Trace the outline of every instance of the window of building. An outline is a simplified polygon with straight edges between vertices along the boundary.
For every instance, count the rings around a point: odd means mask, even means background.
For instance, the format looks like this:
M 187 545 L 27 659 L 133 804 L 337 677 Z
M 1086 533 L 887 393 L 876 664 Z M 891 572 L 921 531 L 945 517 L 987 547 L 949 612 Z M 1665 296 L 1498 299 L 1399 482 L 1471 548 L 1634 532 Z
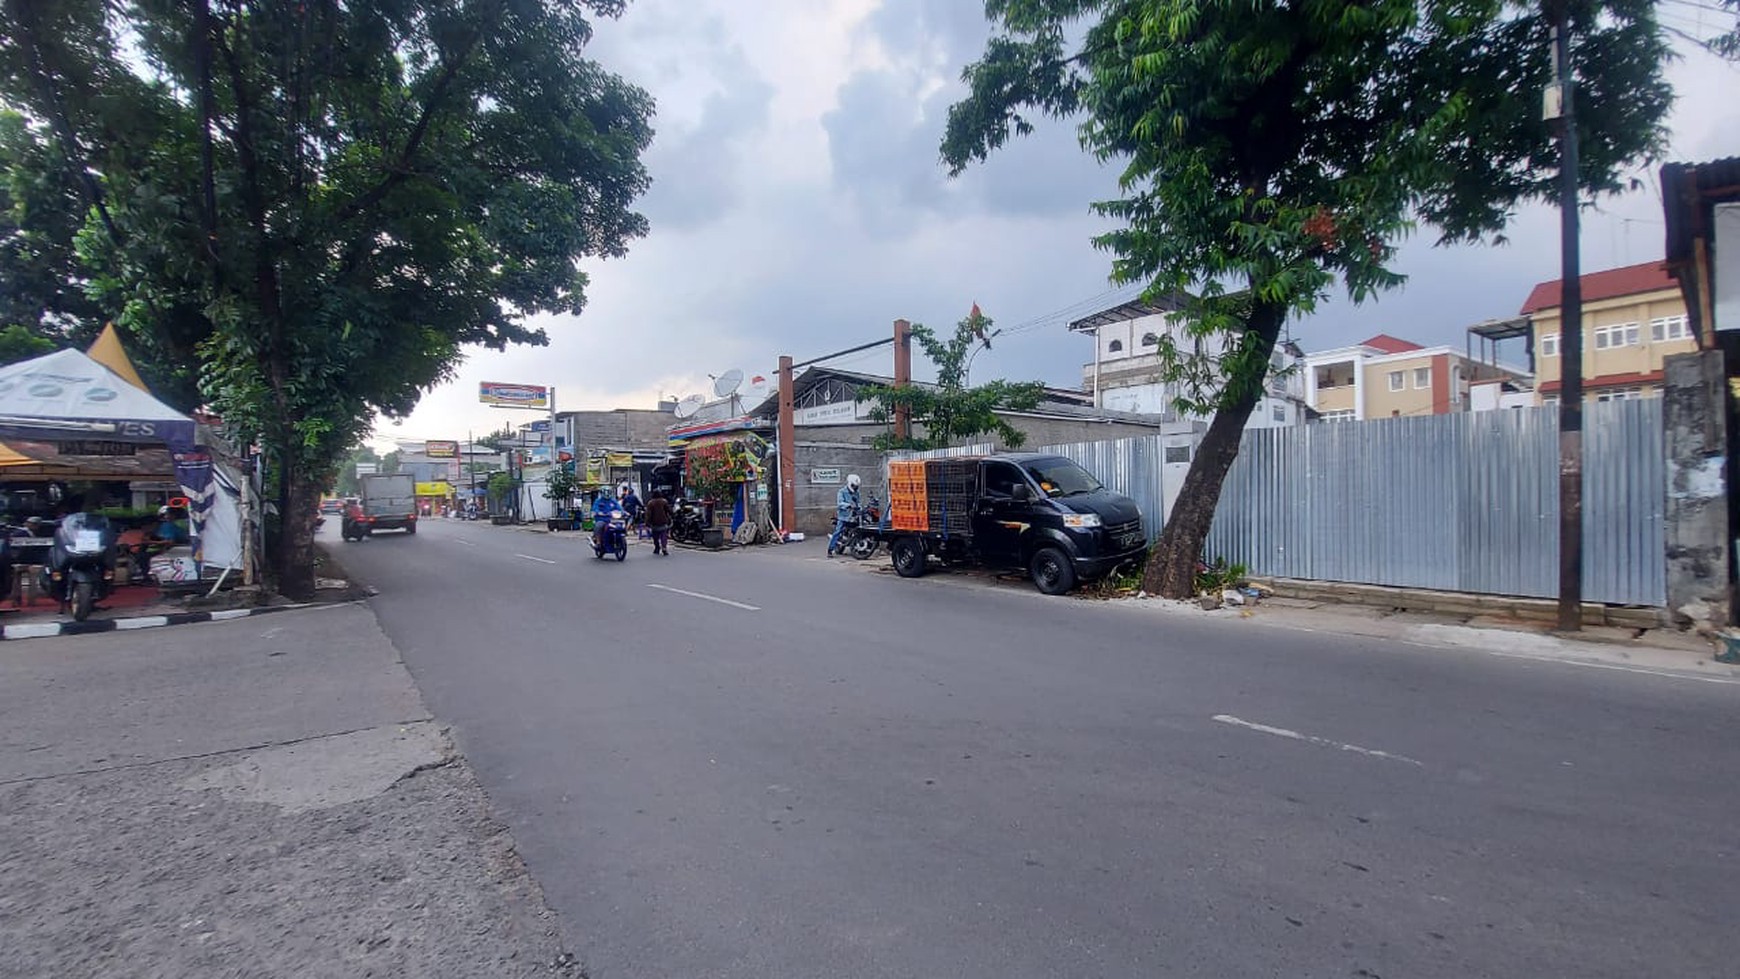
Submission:
M 1431 388 L 1431 371 L 1429 367 L 1418 367 L 1413 370 L 1413 387 L 1422 390 Z
M 1144 334 L 1140 341 L 1143 347 L 1157 347 L 1159 343 L 1159 339 L 1156 334 L 1150 332 Z
M 1651 329 L 1651 338 L 1653 342 L 1662 342 L 1686 339 L 1690 336 L 1688 316 L 1680 315 L 1653 319 L 1650 323 Z
M 1165 447 L 1164 457 L 1167 464 L 1174 464 L 1189 463 L 1191 458 L 1191 449 L 1189 445 L 1174 445 Z
M 1277 423 L 1284 423 L 1286 420 L 1286 411 L 1285 406 L 1279 405 L 1274 405 L 1271 410 L 1272 420 Z
M 1355 420 L 1355 411 L 1351 408 L 1321 412 L 1320 417 L 1323 421 L 1330 422 L 1350 421 Z
M 1642 388 L 1633 387 L 1629 388 L 1619 388 L 1602 390 L 1595 393 L 1594 398 L 1597 402 L 1636 400 L 1643 398 L 1644 394 Z
M 1538 355 L 1542 358 L 1556 358 L 1559 354 L 1559 333 L 1543 334 L 1539 337 L 1538 348 Z
M 1122 352 L 1123 346 L 1122 341 L 1117 339 L 1113 339 L 1109 343 L 1107 348 L 1110 353 Z
M 1640 340 L 1640 329 L 1638 323 L 1615 324 L 1596 328 L 1594 332 L 1596 349 L 1614 349 L 1638 344 Z
M 1560 403 L 1560 397 L 1556 394 L 1542 395 L 1542 407 L 1557 407 Z
M 1405 371 L 1388 371 L 1388 389 L 1392 392 L 1402 391 L 1405 387 Z
M 1452 403 L 1460 403 L 1462 399 L 1461 395 L 1463 386 L 1462 370 L 1459 364 L 1453 366 L 1451 370 L 1451 390 L 1450 394 Z

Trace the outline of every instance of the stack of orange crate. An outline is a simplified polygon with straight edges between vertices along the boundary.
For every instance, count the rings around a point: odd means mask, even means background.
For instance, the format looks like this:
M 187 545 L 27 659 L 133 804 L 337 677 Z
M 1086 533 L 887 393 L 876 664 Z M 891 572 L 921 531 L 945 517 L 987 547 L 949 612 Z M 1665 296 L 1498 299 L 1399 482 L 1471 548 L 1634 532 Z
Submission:
M 928 530 L 928 512 L 925 467 L 923 460 L 890 461 L 890 509 L 891 525 L 894 530 L 923 531 Z

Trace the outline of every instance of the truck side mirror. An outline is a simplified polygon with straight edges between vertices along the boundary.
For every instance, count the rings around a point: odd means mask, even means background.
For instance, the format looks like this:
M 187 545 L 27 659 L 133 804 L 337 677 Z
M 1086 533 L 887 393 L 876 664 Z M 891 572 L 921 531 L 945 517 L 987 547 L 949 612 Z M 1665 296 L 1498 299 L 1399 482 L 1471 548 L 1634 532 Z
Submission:
M 1018 483 L 1013 487 L 1012 496 L 1013 500 L 1020 502 L 1028 502 L 1032 497 L 1031 489 L 1026 483 Z

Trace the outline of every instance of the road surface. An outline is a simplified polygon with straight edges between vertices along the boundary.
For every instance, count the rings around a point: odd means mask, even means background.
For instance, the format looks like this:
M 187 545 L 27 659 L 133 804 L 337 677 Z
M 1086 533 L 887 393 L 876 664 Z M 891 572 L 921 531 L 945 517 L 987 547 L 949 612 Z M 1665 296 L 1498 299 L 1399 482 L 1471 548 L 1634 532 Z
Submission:
M 821 543 L 656 558 L 641 544 L 624 563 L 596 561 L 577 535 L 547 535 L 430 519 L 417 534 L 335 546 L 351 573 L 383 591 L 372 603 L 438 717 L 451 724 L 592 977 L 1185 977 L 1729 976 L 1740 957 L 1740 934 L 1730 920 L 1740 892 L 1734 823 L 1740 811 L 1740 685 L 1597 670 L 1039 596 L 1031 588 L 943 574 L 912 582 L 821 556 Z

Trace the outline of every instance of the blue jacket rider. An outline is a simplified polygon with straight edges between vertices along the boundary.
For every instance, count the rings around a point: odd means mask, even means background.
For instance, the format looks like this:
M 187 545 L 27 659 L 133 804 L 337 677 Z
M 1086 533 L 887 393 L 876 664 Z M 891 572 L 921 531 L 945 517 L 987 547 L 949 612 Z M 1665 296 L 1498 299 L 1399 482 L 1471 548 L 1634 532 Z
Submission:
M 850 474 L 846 480 L 846 484 L 838 491 L 836 521 L 834 531 L 830 538 L 827 550 L 828 557 L 835 554 L 839 540 L 849 523 L 855 519 L 860 507 L 859 487 L 861 480 L 857 474 Z
M 602 532 L 613 514 L 623 512 L 623 508 L 612 494 L 607 492 L 600 492 L 595 499 L 592 512 L 594 523 L 594 544 L 601 538 Z

